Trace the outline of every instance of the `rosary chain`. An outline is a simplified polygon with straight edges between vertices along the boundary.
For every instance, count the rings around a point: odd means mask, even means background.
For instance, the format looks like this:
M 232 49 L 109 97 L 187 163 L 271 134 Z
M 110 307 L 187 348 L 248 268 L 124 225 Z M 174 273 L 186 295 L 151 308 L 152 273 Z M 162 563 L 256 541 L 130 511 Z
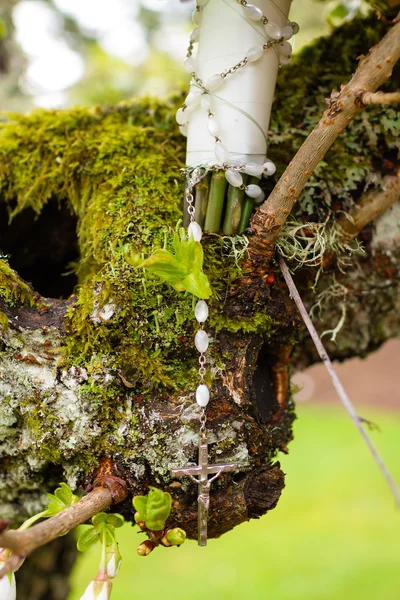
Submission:
M 231 74 L 233 74 L 238 70 L 246 66 L 248 62 L 248 58 L 244 57 L 240 62 L 226 70 L 225 72 L 221 73 L 221 77 L 224 78 Z
M 207 441 L 207 431 L 206 426 L 207 420 L 206 411 L 205 407 L 203 407 L 201 412 L 200 419 L 200 436 L 202 441 Z

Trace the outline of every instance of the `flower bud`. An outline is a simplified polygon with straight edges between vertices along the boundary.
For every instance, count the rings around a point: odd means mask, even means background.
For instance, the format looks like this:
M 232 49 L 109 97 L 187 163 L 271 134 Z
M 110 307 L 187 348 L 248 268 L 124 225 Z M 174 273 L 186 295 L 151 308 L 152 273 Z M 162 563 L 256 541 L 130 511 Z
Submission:
M 15 576 L 13 572 L 9 573 L 0 579 L 0 596 L 1 600 L 16 600 L 16 587 Z M 0 562 L 0 568 L 4 563 Z
M 16 585 L 14 572 L 7 574 L 0 579 L 0 600 L 16 600 Z M 0 568 L 2 568 L 7 562 L 11 554 L 10 550 L 6 548 L 0 548 Z M 23 558 L 15 569 L 16 571 L 24 561 Z
M 144 527 L 145 529 L 145 521 L 142 520 L 142 515 L 139 514 L 139 512 L 136 512 L 134 516 L 134 519 L 137 525 L 143 529 Z
M 108 580 L 93 580 L 86 589 L 83 595 L 80 600 L 109 600 L 111 593 L 112 583 Z
M 139 556 L 146 556 L 150 554 L 154 548 L 154 544 L 149 540 L 147 540 L 140 544 L 137 549 L 137 552 Z
M 118 543 L 114 542 L 106 551 L 106 564 L 107 576 L 110 578 L 115 578 L 119 571 L 121 564 L 122 558 L 118 547 Z
M 136 511 L 135 515 L 135 519 L 136 523 L 139 523 L 139 521 L 145 521 L 146 519 L 147 504 L 148 498 L 145 496 L 135 496 L 133 499 L 133 505 Z
M 175 529 L 168 530 L 164 536 L 163 536 L 162 540 L 163 544 L 165 538 L 168 543 L 163 545 L 175 546 L 179 546 L 184 543 L 184 542 L 186 538 L 186 533 L 183 529 L 179 528 L 173 528 Z

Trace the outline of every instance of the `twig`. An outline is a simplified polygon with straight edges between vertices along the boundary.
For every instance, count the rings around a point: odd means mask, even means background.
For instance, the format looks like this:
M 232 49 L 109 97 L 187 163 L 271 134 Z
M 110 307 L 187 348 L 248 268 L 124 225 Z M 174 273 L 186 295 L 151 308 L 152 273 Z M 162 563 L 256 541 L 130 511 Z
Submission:
M 249 251 L 253 269 L 262 268 L 262 264 L 266 264 L 265 260 L 272 257 L 274 244 L 294 204 L 298 200 L 305 185 L 319 163 L 337 138 L 356 115 L 360 113 L 364 107 L 359 98 L 359 91 L 373 92 L 388 80 L 395 64 L 400 57 L 400 22 L 393 26 L 378 44 L 369 51 L 368 55 L 362 58 L 354 75 L 348 84 L 342 86 L 340 92 L 333 92 L 328 107 L 318 124 L 310 134 L 286 169 L 266 202 L 262 204 L 252 219 L 251 226 L 254 234 L 250 239 Z
M 352 219 L 341 218 L 339 223 L 344 231 L 353 237 L 359 234 L 364 227 L 369 223 L 374 220 L 396 201 L 400 199 L 400 171 L 395 175 L 388 175 L 384 177 L 382 189 L 380 191 L 372 190 L 368 191 L 365 195 L 361 197 L 356 206 L 354 211 L 351 215 Z
M 0 578 L 12 571 L 17 563 L 37 548 L 66 533 L 78 525 L 84 523 L 93 516 L 111 506 L 124 500 L 127 495 L 126 482 L 116 477 L 108 476 L 97 483 L 97 486 L 77 503 L 46 520 L 24 531 L 16 530 L 2 531 L 7 524 L 4 520 L 0 522 L 0 547 L 10 549 L 12 553 L 10 558 L 0 570 Z
M 290 292 L 291 297 L 294 301 L 308 330 L 319 355 L 325 366 L 331 378 L 339 397 L 350 417 L 362 436 L 383 475 L 389 484 L 397 506 L 400 508 L 400 491 L 386 466 L 365 429 L 362 424 L 364 420 L 359 417 L 340 380 L 314 326 L 304 305 L 286 264 L 283 258 L 279 256 L 279 263 L 282 273 Z
M 365 105 L 373 105 L 375 104 L 386 105 L 400 102 L 400 92 L 386 93 L 380 91 L 378 92 L 362 92 L 359 97 L 361 102 Z

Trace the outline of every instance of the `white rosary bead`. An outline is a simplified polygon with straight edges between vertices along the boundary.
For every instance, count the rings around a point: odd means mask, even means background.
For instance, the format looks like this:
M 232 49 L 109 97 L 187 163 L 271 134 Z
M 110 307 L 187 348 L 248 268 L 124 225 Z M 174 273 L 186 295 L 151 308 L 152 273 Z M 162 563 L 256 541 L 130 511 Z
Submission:
M 294 35 L 298 33 L 299 31 L 299 26 L 297 22 L 291 22 L 288 24 L 292 27 L 293 33 Z
M 265 198 L 265 194 L 262 190 L 260 196 L 254 199 L 255 204 L 260 204 L 264 202 Z
M 209 311 L 207 303 L 203 300 L 199 300 L 196 304 L 195 309 L 195 315 L 196 319 L 199 323 L 203 323 L 207 320 L 209 313 Z
M 189 73 L 190 74 L 195 72 L 196 68 L 196 62 L 194 58 L 192 57 L 187 57 L 186 59 L 185 57 L 184 63 L 183 63 L 185 71 Z
M 182 126 L 187 124 L 189 116 L 188 112 L 186 111 L 182 108 L 180 108 L 176 113 L 176 120 L 178 124 L 178 125 Z
M 200 104 L 201 96 L 201 91 L 199 90 L 194 90 L 189 93 L 184 102 L 187 106 L 188 107 L 194 108 Z
M 264 50 L 263 46 L 259 45 L 260 46 L 254 46 L 249 49 L 246 54 L 246 56 L 249 62 L 254 62 L 259 60 L 262 56 L 264 52 Z
M 197 387 L 196 392 L 196 400 L 197 404 L 201 407 L 205 407 L 208 405 L 210 398 L 210 393 L 208 388 L 205 384 L 201 384 Z
M 207 80 L 205 88 L 211 92 L 215 91 L 221 87 L 224 82 L 224 78 L 219 74 L 217 74 L 212 76 Z
M 291 44 L 287 41 L 283 41 L 279 47 L 279 53 L 285 56 L 291 56 L 292 52 L 292 48 Z
M 256 21 L 261 20 L 263 16 L 263 13 L 261 9 L 251 4 L 247 4 L 243 6 L 243 8 L 246 16 L 250 19 Z
M 254 163 L 248 163 L 245 165 L 244 172 L 247 174 L 251 176 L 260 176 L 262 175 L 264 170 L 262 165 L 261 165 Z
M 265 26 L 265 30 L 267 35 L 272 39 L 277 40 L 281 39 L 282 36 L 280 27 L 276 24 L 271 22 L 268 22 Z
M 207 125 L 208 131 L 209 132 L 211 136 L 215 137 L 219 135 L 220 131 L 220 127 L 218 123 L 213 117 L 209 117 Z
M 212 106 L 212 99 L 210 95 L 206 93 L 203 93 L 201 97 L 201 102 L 200 100 L 201 106 L 202 108 L 206 110 L 210 110 Z
M 195 25 L 199 26 L 201 25 L 202 17 L 202 11 L 200 10 L 195 9 L 193 13 L 192 14 L 192 20 L 195 24 Z
M 179 128 L 181 134 L 186 137 L 188 136 L 188 125 L 186 124 L 184 125 L 180 125 Z
M 289 25 L 285 25 L 287 26 L 283 26 L 281 30 L 282 37 L 286 40 L 290 39 L 293 35 L 293 28 Z
M 285 65 L 289 64 L 292 60 L 292 56 L 291 55 L 287 56 L 283 55 L 280 55 L 279 59 L 280 65 Z
M 195 242 L 200 242 L 202 238 L 202 231 L 201 226 L 195 221 L 193 221 L 189 224 L 188 229 L 188 235 L 189 239 L 192 236 Z
M 229 153 L 227 148 L 221 142 L 217 142 L 215 145 L 215 155 L 218 162 L 222 164 L 226 163 L 229 157 Z
M 229 184 L 233 186 L 234 187 L 240 187 L 243 183 L 243 179 L 241 174 L 237 171 L 233 169 L 229 169 L 225 172 L 225 176 Z
M 190 41 L 194 42 L 198 42 L 199 41 L 200 31 L 200 27 L 195 27 L 190 34 Z
M 195 336 L 195 345 L 198 351 L 198 352 L 203 353 L 207 351 L 209 344 L 209 339 L 208 335 L 205 330 L 199 329 L 201 330 L 198 330 Z
M 276 171 L 276 167 L 274 163 L 269 159 L 268 158 L 264 164 L 263 163 L 264 174 L 267 176 L 272 176 Z
M 259 197 L 261 195 L 262 191 L 260 187 L 258 185 L 254 184 L 250 184 L 245 188 L 245 192 L 249 197 L 254 198 L 254 199 Z

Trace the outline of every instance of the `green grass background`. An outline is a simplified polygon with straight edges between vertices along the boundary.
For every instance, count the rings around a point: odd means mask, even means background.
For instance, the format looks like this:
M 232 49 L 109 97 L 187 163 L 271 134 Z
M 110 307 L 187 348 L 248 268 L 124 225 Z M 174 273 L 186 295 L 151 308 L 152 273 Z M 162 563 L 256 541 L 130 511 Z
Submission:
M 129 525 L 118 531 L 123 563 L 113 588 L 112 600 L 124 600 L 140 598 L 171 600 L 256 600 L 266 598 L 276 600 L 400 600 L 400 511 L 396 510 L 387 486 L 358 433 L 341 407 L 300 405 L 294 429 L 295 439 L 290 445 L 290 455 L 280 457 L 286 474 L 286 488 L 276 509 L 259 520 L 243 524 L 217 540 L 210 540 L 207 548 L 199 548 L 195 541 L 189 541 L 179 548 L 159 548 L 146 558 L 137 556 L 136 548 L 142 537 Z M 371 433 L 389 467 L 400 483 L 400 413 L 381 412 L 365 408 L 359 414 L 376 422 L 382 431 Z M 81 556 L 73 574 L 73 589 L 68 600 L 79 600 L 90 578 L 96 574 L 100 546 Z

